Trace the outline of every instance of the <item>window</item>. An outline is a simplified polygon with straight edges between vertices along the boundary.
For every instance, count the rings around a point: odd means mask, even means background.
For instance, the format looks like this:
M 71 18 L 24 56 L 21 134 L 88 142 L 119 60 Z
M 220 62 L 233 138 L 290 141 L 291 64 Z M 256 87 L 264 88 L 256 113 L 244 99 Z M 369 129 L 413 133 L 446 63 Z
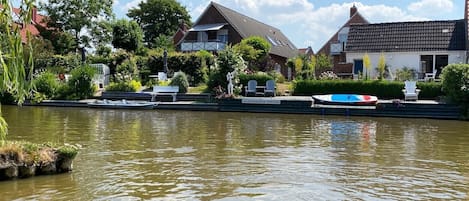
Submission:
M 266 36 L 270 43 L 274 46 L 278 46 L 277 42 L 269 36 Z
M 219 30 L 217 33 L 217 40 L 220 42 L 224 43 L 228 43 L 228 30 L 224 29 L 226 30 Z

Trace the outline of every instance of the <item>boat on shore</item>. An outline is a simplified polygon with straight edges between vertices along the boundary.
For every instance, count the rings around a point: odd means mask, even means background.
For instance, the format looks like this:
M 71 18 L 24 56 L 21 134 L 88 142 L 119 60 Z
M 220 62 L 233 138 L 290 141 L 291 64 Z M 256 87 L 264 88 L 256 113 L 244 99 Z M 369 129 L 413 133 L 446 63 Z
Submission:
M 378 98 L 375 96 L 368 95 L 350 94 L 327 94 L 325 95 L 313 95 L 312 97 L 314 100 L 314 104 L 336 105 L 376 105 Z
M 120 109 L 153 109 L 155 105 L 155 103 L 154 102 L 140 101 L 128 101 L 124 99 L 123 100 L 115 101 L 105 99 L 103 100 L 95 100 L 97 101 L 87 103 L 88 107 L 93 108 L 99 108 Z

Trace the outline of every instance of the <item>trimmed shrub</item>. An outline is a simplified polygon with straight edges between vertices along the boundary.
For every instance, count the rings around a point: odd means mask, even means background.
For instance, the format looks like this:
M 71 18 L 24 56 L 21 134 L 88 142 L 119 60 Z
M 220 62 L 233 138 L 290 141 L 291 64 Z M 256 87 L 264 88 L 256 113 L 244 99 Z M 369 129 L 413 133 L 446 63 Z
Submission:
M 177 72 L 176 72 L 169 85 L 174 86 L 179 86 L 179 92 L 182 93 L 187 93 L 189 87 L 189 83 L 187 79 L 187 77 L 185 73 L 181 71 Z
M 112 83 L 108 86 L 106 87 L 106 91 L 112 91 L 131 92 L 136 92 L 140 90 L 142 86 L 140 82 L 138 81 L 132 80 L 128 82 L 124 82 Z
M 442 72 L 443 91 L 454 101 L 457 103 L 462 104 L 467 107 L 469 107 L 469 64 L 452 64 L 445 67 Z
M 259 86 L 260 85 L 266 85 L 264 84 L 268 81 L 266 80 L 273 80 L 275 79 L 271 76 L 267 74 L 262 72 L 257 72 L 259 73 L 251 74 L 243 74 L 239 75 L 240 83 L 243 86 L 247 86 L 248 81 L 251 80 L 256 80 Z
M 404 82 L 375 81 L 364 81 L 342 80 L 324 80 L 320 81 L 314 80 L 305 80 L 303 81 L 296 81 L 294 84 L 294 95 L 307 95 L 307 96 L 315 94 L 336 94 L 345 93 L 374 95 L 380 98 L 391 99 L 403 98 L 402 90 L 404 87 Z M 445 94 L 441 90 L 441 83 L 423 83 L 419 82 L 416 87 L 422 90 L 419 95 L 419 99 L 435 99 Z

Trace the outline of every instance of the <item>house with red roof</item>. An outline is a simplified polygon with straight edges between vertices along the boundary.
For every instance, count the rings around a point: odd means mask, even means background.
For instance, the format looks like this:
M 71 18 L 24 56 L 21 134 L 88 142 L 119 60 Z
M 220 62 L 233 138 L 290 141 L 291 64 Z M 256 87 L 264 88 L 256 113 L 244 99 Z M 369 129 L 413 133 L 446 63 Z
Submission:
M 20 27 L 20 34 L 22 38 L 22 42 L 26 44 L 27 38 L 27 32 L 30 32 L 32 36 L 39 36 L 40 34 L 40 27 L 44 28 L 44 30 L 47 26 L 47 24 L 45 21 L 46 16 L 42 15 L 38 13 L 36 8 L 33 8 L 32 12 L 32 16 L 31 23 L 26 25 L 24 24 L 19 20 L 21 11 L 19 8 L 13 8 L 13 18 L 16 25 Z

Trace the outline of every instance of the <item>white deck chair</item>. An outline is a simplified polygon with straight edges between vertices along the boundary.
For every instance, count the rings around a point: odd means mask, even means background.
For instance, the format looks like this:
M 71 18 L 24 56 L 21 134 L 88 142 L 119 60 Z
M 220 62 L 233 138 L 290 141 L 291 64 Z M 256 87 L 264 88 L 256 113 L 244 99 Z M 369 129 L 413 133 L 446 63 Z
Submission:
M 418 100 L 418 96 L 420 91 L 420 89 L 417 89 L 416 85 L 416 81 L 405 81 L 405 88 L 402 90 L 404 94 L 404 98 L 406 101 L 409 100 Z
M 254 96 L 256 95 L 257 81 L 255 80 L 249 80 L 247 86 L 247 88 L 245 90 L 245 96 L 250 96 L 250 95 Z
M 266 86 L 264 90 L 264 96 L 273 96 L 271 97 L 275 96 L 275 81 L 273 80 L 269 80 L 266 82 Z

